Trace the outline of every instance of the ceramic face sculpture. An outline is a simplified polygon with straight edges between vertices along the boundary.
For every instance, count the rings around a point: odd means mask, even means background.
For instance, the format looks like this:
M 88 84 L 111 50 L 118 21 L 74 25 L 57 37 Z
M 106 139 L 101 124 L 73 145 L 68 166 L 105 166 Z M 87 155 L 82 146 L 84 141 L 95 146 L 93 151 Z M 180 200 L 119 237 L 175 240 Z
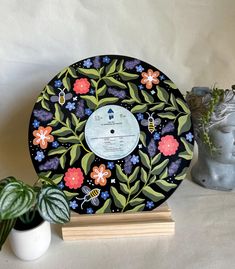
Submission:
M 191 92 L 187 94 L 187 99 L 192 115 L 196 139 L 198 146 L 198 160 L 195 166 L 193 167 L 191 172 L 193 181 L 207 188 L 222 190 L 232 190 L 235 186 L 235 96 L 233 90 L 226 90 L 214 101 L 216 95 L 213 95 L 213 91 L 208 88 L 203 87 L 194 87 Z M 211 110 L 211 113 L 207 112 Z M 206 117 L 210 114 L 210 117 Z

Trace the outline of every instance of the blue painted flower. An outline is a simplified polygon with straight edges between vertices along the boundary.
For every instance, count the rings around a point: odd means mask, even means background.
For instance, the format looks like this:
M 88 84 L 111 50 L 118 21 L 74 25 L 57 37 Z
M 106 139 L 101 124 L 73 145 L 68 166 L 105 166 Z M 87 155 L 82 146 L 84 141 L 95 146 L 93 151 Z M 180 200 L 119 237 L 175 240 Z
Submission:
M 131 158 L 132 165 L 133 163 L 134 165 L 138 163 L 139 163 L 139 156 L 133 155 Z
M 138 113 L 137 116 L 137 118 L 139 121 L 144 119 L 144 115 L 142 113 Z
M 89 92 L 91 92 L 89 93 L 93 95 L 95 92 L 95 90 L 91 88 Z
M 156 140 L 160 140 L 160 134 L 157 132 L 155 132 L 153 137 L 155 141 Z
M 65 186 L 63 182 L 62 181 L 57 185 L 59 189 L 64 189 Z
M 109 197 L 109 195 L 108 191 L 103 192 L 101 194 L 101 198 L 105 200 Z
M 85 114 L 89 116 L 94 112 L 89 108 L 86 108 L 85 110 Z
M 59 145 L 60 144 L 56 141 L 54 141 L 53 143 L 52 141 L 52 146 L 53 148 L 57 148 Z
M 83 61 L 83 66 L 88 67 L 86 68 L 90 68 L 92 65 L 91 59 L 88 59 Z
M 137 65 L 139 66 L 136 66 L 136 70 L 137 72 L 141 72 L 145 69 L 140 65 Z
M 189 142 L 193 142 L 192 141 L 194 137 L 192 133 L 190 131 L 187 135 L 186 133 L 186 140 L 188 140 Z
M 74 110 L 75 108 L 75 102 L 71 103 L 72 102 L 68 102 L 66 106 L 66 108 L 70 111 Z
M 114 162 L 108 162 L 108 165 L 107 166 L 109 169 L 113 169 L 114 167 Z
M 94 212 L 92 208 L 87 208 L 87 214 L 93 214 L 93 212 Z
M 110 58 L 108 56 L 104 56 L 106 57 L 103 57 L 103 63 L 109 63 L 110 62 Z
M 62 81 L 61 80 L 57 80 L 54 82 L 54 86 L 58 88 L 61 87 L 62 83 Z
M 40 122 L 39 121 L 35 119 L 32 124 L 34 128 L 38 128 L 40 126 Z
M 77 202 L 74 200 L 75 201 L 70 201 L 70 206 L 72 209 L 76 209 L 78 206 Z
M 37 151 L 36 153 L 35 160 L 39 161 L 40 163 L 45 157 L 45 156 L 43 152 L 41 151 Z
M 165 76 L 163 75 L 161 75 L 159 76 L 160 80 L 164 80 L 165 78 Z
M 147 201 L 146 206 L 147 207 L 150 209 L 153 207 L 154 207 L 154 205 L 153 201 Z
M 144 87 L 143 85 L 139 85 L 138 87 L 141 91 L 142 89 L 143 91 Z

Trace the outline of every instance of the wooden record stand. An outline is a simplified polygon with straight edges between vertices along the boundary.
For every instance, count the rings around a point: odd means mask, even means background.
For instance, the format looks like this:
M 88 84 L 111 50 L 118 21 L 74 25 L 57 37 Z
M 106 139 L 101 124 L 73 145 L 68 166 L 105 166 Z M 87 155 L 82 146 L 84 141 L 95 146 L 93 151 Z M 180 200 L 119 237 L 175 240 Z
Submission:
M 133 213 L 123 213 L 92 215 L 81 215 L 74 213 L 71 214 L 71 219 L 69 223 L 65 224 L 62 228 L 62 235 L 63 239 L 67 241 L 76 240 L 81 240 L 100 239 L 109 238 L 132 237 L 148 236 L 163 235 L 170 235 L 174 234 L 175 228 L 175 223 L 171 217 L 171 211 L 166 203 L 164 203 L 159 207 L 152 211 L 148 211 Z

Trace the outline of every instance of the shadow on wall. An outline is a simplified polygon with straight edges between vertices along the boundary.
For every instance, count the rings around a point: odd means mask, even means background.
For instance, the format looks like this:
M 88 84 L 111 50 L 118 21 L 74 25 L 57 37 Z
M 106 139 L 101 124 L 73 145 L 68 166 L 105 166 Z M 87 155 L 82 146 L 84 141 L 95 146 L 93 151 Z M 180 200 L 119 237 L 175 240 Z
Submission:
M 4 123 L 0 127 L 0 165 L 1 169 L 0 174 L 1 178 L 12 175 L 28 183 L 33 183 L 37 177 L 32 164 L 28 147 L 28 127 L 30 116 L 36 99 L 32 93 L 30 97 L 28 94 L 27 99 L 20 100 L 18 99 L 17 101 L 20 105 L 15 106 L 10 110 L 7 118 Z

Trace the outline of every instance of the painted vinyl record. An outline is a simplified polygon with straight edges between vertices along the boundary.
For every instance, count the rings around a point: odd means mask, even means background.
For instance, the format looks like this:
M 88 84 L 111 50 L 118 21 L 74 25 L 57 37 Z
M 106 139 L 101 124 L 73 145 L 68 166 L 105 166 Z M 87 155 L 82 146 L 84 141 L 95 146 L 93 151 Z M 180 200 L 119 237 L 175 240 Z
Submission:
M 29 147 L 32 160 L 37 173 L 50 178 L 68 197 L 71 209 L 81 214 L 107 213 L 114 212 L 131 212 L 152 210 L 168 199 L 184 178 L 193 153 L 193 132 L 191 123 L 190 112 L 180 92 L 172 81 L 168 77 L 155 67 L 144 62 L 130 57 L 113 55 L 104 55 L 89 58 L 73 64 L 56 75 L 44 88 L 38 98 L 32 112 L 29 128 Z

